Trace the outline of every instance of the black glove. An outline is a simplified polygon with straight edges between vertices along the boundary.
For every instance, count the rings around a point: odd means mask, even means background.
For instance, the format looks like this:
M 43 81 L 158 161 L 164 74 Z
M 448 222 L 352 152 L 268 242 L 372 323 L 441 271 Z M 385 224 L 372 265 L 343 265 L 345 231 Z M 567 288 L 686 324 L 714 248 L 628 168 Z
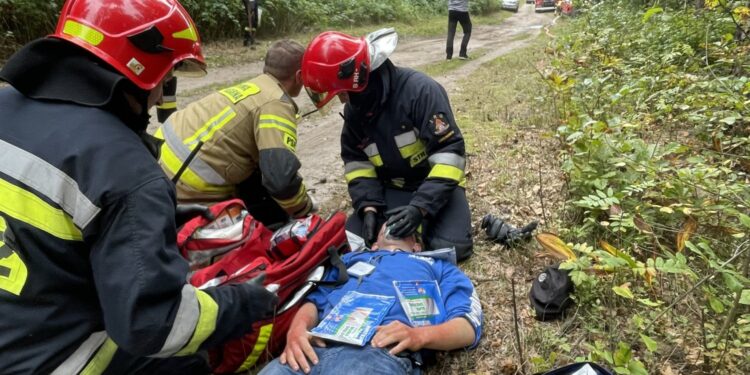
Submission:
M 522 241 L 530 239 L 531 235 L 538 225 L 538 222 L 534 221 L 521 228 L 520 230 L 505 222 L 501 219 L 489 214 L 482 219 L 481 228 L 484 229 L 489 238 L 495 242 L 499 243 L 506 246 L 514 246 Z
M 376 211 L 365 211 L 363 218 L 362 231 L 363 238 L 365 239 L 366 246 L 370 247 L 377 239 L 378 229 L 378 220 Z
M 419 208 L 411 205 L 406 205 L 389 210 L 385 214 L 389 217 L 386 223 L 390 231 L 389 235 L 399 238 L 405 237 L 414 233 L 422 222 L 423 217 Z
M 206 206 L 198 204 L 177 204 L 175 211 L 176 221 L 176 226 L 179 227 L 185 224 L 186 222 L 199 215 L 202 216 L 208 220 L 214 220 L 215 218 L 210 209 Z
M 250 302 L 247 306 L 251 307 L 245 315 L 250 322 L 256 322 L 273 316 L 274 312 L 279 300 L 278 295 L 274 292 L 270 292 L 263 284 L 266 276 L 264 272 L 252 279 L 240 284 L 236 284 L 236 287 L 242 288 L 241 297 Z

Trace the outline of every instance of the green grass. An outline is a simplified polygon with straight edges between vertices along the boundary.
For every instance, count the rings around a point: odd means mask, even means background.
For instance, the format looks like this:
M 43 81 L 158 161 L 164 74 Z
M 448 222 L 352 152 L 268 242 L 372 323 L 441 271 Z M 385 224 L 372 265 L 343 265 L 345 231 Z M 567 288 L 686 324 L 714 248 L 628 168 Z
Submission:
M 444 60 L 431 64 L 420 66 L 415 68 L 432 77 L 443 75 L 464 65 L 472 60 L 461 60 L 457 58 L 454 58 L 450 60 Z M 473 49 L 471 55 L 471 59 L 477 59 L 487 54 L 489 51 L 484 48 L 479 49 Z
M 524 47 L 486 63 L 463 81 L 451 96 L 454 112 L 465 139 L 469 160 L 467 193 L 473 212 L 473 221 L 476 225 L 486 213 L 500 214 L 514 225 L 521 226 L 532 220 L 547 218 L 543 229 L 548 229 L 561 205 L 561 196 L 557 192 L 562 180 L 555 158 L 556 142 L 547 135 L 554 124 L 554 113 L 549 101 L 537 99 L 547 96 L 547 86 L 538 71 L 548 62 L 543 50 L 550 39 L 542 34 Z M 512 306 L 511 279 L 516 281 L 516 301 L 521 327 L 526 373 L 533 373 L 573 359 L 561 354 L 560 345 L 569 345 L 556 337 L 561 323 L 537 324 L 531 319 L 527 294 L 530 286 L 529 277 L 543 269 L 543 262 L 533 256 L 538 245 L 531 243 L 512 249 L 506 249 L 485 240 L 485 234 L 479 231 L 475 237 L 475 255 L 460 266 L 475 282 L 484 308 L 484 337 L 479 347 L 473 352 L 457 352 L 444 355 L 430 374 L 459 373 L 495 374 L 523 372 L 515 346 Z M 445 62 L 429 69 L 449 68 L 454 62 Z M 540 172 L 550 183 L 544 186 L 540 182 Z M 540 209 L 542 198 L 547 205 Z M 535 194 L 537 188 L 545 195 Z

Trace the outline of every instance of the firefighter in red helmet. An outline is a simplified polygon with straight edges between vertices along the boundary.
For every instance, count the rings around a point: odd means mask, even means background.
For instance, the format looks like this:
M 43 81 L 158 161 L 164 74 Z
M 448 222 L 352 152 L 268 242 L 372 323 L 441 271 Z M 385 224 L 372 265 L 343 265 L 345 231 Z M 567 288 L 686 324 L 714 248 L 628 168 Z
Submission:
M 381 29 L 361 39 L 337 32 L 325 32 L 313 39 L 306 50 L 302 64 L 302 77 L 309 94 L 319 108 L 337 96 L 345 103 L 343 128 L 341 138 L 341 153 L 345 166 L 345 176 L 355 212 L 346 222 L 352 243 L 359 237 L 370 243 L 375 240 L 378 228 L 386 218 L 390 236 L 403 237 L 420 230 L 426 247 L 432 249 L 455 247 L 458 260 L 467 259 L 472 254 L 471 219 L 465 192 L 465 155 L 464 140 L 454 118 L 446 92 L 440 84 L 424 74 L 413 70 L 394 66 L 389 59 L 397 44 L 397 35 L 393 29 Z
M 175 191 L 157 163 L 158 143 L 145 133 L 149 108 L 161 101 L 162 84 L 174 74 L 200 75 L 206 73 L 199 35 L 191 18 L 176 0 L 67 0 L 63 6 L 55 33 L 30 43 L 17 52 L 0 71 L 0 78 L 11 85 L 0 91 L 0 236 L 0 373 L 87 374 L 179 373 L 186 374 L 211 372 L 201 352 L 246 332 L 254 321 L 270 315 L 278 297 L 263 288 L 259 279 L 246 284 L 198 290 L 186 282 L 188 266 L 176 248 Z

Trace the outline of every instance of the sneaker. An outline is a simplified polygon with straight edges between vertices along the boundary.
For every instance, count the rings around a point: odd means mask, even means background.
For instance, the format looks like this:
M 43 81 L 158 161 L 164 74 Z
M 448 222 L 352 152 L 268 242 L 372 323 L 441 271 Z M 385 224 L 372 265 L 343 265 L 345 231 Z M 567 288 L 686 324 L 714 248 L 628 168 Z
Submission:
M 458 59 L 463 60 L 467 60 L 469 59 L 468 56 L 459 56 Z

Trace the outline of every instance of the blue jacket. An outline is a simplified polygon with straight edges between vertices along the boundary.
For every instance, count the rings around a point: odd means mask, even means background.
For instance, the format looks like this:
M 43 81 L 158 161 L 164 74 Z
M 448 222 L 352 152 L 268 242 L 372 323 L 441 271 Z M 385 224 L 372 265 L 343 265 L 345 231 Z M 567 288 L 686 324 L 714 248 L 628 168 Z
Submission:
M 337 304 L 344 295 L 353 290 L 363 293 L 397 297 L 392 281 L 409 281 L 418 280 L 437 281 L 441 291 L 443 311 L 439 321 L 445 322 L 458 317 L 463 317 L 474 327 L 475 338 L 471 348 L 478 346 L 482 331 L 482 311 L 478 296 L 469 278 L 456 266 L 443 260 L 420 256 L 418 254 L 399 251 L 380 250 L 348 253 L 341 258 L 348 268 L 361 261 L 374 265 L 375 269 L 370 275 L 363 277 L 362 282 L 351 276 L 346 284 L 336 287 L 319 287 L 306 298 L 317 305 L 320 320 Z M 385 325 L 396 320 L 409 325 L 409 319 L 399 303 L 394 303 L 381 324 Z M 332 269 L 323 280 L 328 281 L 337 280 L 338 269 Z

